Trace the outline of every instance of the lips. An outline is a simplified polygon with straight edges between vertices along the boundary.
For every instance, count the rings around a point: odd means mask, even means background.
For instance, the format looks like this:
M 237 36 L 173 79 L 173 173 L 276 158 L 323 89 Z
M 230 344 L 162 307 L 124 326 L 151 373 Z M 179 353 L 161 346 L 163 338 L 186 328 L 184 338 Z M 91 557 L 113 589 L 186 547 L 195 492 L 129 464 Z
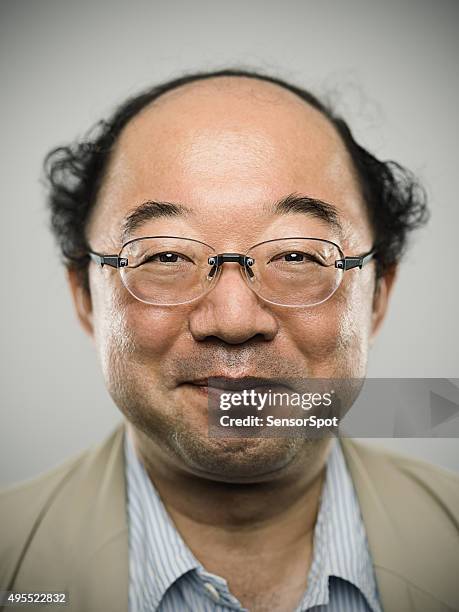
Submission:
M 204 378 L 187 381 L 182 384 L 188 384 L 203 390 L 214 389 L 230 392 L 239 392 L 244 390 L 257 389 L 264 389 L 276 387 L 280 387 L 289 388 L 289 385 L 284 381 L 274 378 L 270 379 L 250 376 L 242 377 L 230 377 L 217 375 Z

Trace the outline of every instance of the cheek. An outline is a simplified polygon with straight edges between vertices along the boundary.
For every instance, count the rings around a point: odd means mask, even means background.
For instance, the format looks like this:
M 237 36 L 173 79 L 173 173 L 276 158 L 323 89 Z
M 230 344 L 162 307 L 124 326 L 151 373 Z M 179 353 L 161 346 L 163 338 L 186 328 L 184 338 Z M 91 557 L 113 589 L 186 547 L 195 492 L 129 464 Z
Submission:
M 371 323 L 372 301 L 372 281 L 356 276 L 347 280 L 329 300 L 313 308 L 294 311 L 285 327 L 296 345 L 297 350 L 306 358 L 311 377 L 337 378 L 344 377 L 362 377 L 366 370 Z
M 133 368 L 138 368 L 145 364 L 152 368 L 148 374 L 154 376 L 155 364 L 160 364 L 165 355 L 174 345 L 178 338 L 182 337 L 186 326 L 186 318 L 178 307 L 172 309 L 157 307 L 143 303 L 133 298 L 123 287 L 105 282 L 91 286 L 96 346 L 105 377 L 109 383 L 129 373 L 134 374 Z
M 170 307 L 161 307 L 145 304 L 137 300 L 131 299 L 124 307 L 119 321 L 124 335 L 128 338 L 133 353 L 135 349 L 136 360 L 141 363 L 144 359 L 147 363 L 162 362 L 166 355 L 178 343 L 182 341 L 187 334 L 187 322 L 188 312 L 178 306 Z
M 93 319 L 96 349 L 106 381 L 111 385 L 111 381 L 120 376 L 124 361 L 133 353 L 135 345 L 133 335 L 126 323 L 126 305 L 123 301 L 121 293 L 105 282 L 91 284 L 91 291 L 93 310 Z

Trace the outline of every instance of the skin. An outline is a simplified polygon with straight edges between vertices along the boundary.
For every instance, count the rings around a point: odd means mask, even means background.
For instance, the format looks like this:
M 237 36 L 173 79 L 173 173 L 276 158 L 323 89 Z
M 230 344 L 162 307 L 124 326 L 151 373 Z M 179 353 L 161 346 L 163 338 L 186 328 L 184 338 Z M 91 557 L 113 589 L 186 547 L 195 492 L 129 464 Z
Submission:
M 210 438 L 207 434 L 207 397 L 185 381 L 215 375 L 233 377 L 364 377 L 369 348 L 384 318 L 394 278 L 394 269 L 375 285 L 374 264 L 347 272 L 338 290 L 328 301 L 310 308 L 285 308 L 264 302 L 252 292 L 242 278 L 237 264 L 226 264 L 215 288 L 201 299 L 185 305 L 170 307 L 152 306 L 135 300 L 124 287 L 117 270 L 89 265 L 90 294 L 80 286 L 77 275 L 69 270 L 68 277 L 80 323 L 94 340 L 109 392 L 126 418 L 136 449 L 184 540 L 208 571 L 225 577 L 233 594 L 250 610 L 294 610 L 305 590 L 312 552 L 312 539 L 330 442 L 280 438 Z M 245 252 L 250 245 L 272 238 L 303 235 L 337 241 L 346 255 L 361 254 L 371 249 L 373 237 L 350 159 L 335 129 L 320 113 L 280 87 L 252 79 L 230 77 L 195 83 L 165 95 L 130 121 L 118 141 L 87 228 L 87 238 L 93 249 L 104 254 L 118 252 L 121 246 L 120 230 L 124 216 L 146 199 L 182 203 L 192 211 L 189 216 L 148 220 L 132 237 L 164 234 L 195 238 L 214 246 L 218 252 Z M 292 192 L 318 198 L 336 206 L 344 229 L 342 237 L 324 221 L 297 212 L 279 216 L 267 212 L 267 206 Z

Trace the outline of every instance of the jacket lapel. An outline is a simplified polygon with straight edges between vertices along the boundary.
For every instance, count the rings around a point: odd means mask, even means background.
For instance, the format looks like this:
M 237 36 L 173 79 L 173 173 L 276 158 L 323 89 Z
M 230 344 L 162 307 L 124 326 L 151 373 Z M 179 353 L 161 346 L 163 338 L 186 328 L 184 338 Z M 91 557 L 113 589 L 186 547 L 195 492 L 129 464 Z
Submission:
M 74 555 L 78 561 L 72 581 L 70 599 L 72 609 L 99 612 L 104 609 L 113 612 L 125 612 L 128 608 L 128 590 L 129 570 L 127 513 L 126 504 L 127 497 L 124 470 L 124 424 L 121 424 L 104 444 L 87 469 L 84 479 L 86 489 L 85 494 L 90 500 L 86 516 L 82 517 L 85 528 L 78 543 L 78 552 Z

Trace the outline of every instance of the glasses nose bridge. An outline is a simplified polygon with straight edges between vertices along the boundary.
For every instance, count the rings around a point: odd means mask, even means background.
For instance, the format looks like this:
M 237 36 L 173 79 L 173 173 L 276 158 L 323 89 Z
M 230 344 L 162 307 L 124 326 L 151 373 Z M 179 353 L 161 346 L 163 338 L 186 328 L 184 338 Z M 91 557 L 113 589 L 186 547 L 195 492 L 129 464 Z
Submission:
M 246 271 L 249 277 L 253 277 L 253 272 L 251 268 L 254 263 L 254 259 L 244 254 L 238 253 L 221 253 L 208 257 L 208 264 L 212 266 L 209 276 L 213 277 L 216 273 L 220 273 L 224 263 L 239 263 L 241 273 L 245 280 L 244 271 Z
M 214 280 L 213 287 L 214 290 L 222 275 L 223 267 L 224 263 L 234 263 L 239 264 L 239 270 L 245 285 L 251 290 L 248 280 L 248 276 L 250 278 L 254 276 L 251 266 L 254 264 L 254 259 L 243 254 L 239 253 L 222 253 L 208 257 L 208 264 L 212 266 L 208 276 Z

